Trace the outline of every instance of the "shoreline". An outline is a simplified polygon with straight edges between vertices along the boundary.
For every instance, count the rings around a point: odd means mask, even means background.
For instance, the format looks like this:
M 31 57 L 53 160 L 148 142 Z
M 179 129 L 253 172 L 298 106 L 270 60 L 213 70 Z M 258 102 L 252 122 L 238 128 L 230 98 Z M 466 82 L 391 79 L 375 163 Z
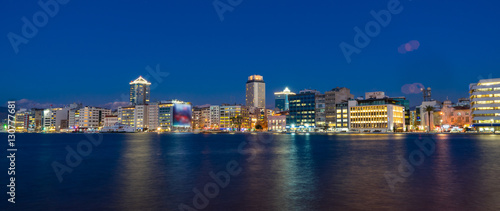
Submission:
M 387 135 L 440 135 L 444 134 L 451 135 L 500 135 L 500 131 L 495 133 L 481 133 L 477 132 L 467 133 L 460 133 L 438 132 L 429 132 L 431 133 L 423 132 L 378 132 L 374 133 L 352 132 L 274 132 L 270 131 L 252 132 L 233 132 L 206 131 L 202 132 L 138 132 L 126 133 L 92 132 L 51 132 L 47 133 L 43 132 L 16 132 L 16 134 L 153 134 L 151 133 L 160 134 L 210 134 L 214 135 L 221 134 L 227 134 L 231 135 L 238 134 L 248 134 L 252 135 L 261 134 L 284 135 L 382 135 L 380 134 Z M 0 133 L 8 133 L 1 131 Z

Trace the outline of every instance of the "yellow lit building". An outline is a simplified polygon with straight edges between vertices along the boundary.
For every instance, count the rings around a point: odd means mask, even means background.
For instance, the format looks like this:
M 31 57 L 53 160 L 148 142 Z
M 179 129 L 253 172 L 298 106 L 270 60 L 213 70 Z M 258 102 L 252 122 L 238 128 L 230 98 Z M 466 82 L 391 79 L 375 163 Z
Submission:
M 118 122 L 119 122 L 124 125 L 135 128 L 135 123 L 134 119 L 135 113 L 135 106 L 128 106 L 126 107 L 122 107 L 118 108 Z M 84 124 L 83 122 L 82 124 Z
M 354 106 L 350 107 L 350 130 L 357 130 L 363 132 L 372 132 L 376 131 L 383 132 L 400 132 L 404 131 L 405 126 L 404 107 L 390 104 L 384 105 L 372 105 Z
M 23 132 L 27 131 L 24 129 L 27 128 L 27 123 L 26 119 L 29 119 L 29 115 L 25 108 L 22 110 L 18 111 L 15 115 L 15 130 L 18 132 Z
M 239 127 L 243 129 L 249 127 L 249 123 L 250 123 L 248 107 L 241 105 L 233 105 L 223 104 L 220 108 L 220 128 L 226 130 L 236 129 Z M 242 119 L 237 121 L 242 121 L 240 122 L 234 122 L 232 118 L 238 117 L 238 116 L 242 117 Z
M 171 131 L 172 129 L 173 122 L 172 121 L 173 113 L 173 109 L 174 103 L 161 103 L 157 106 L 159 107 L 158 111 L 159 127 L 159 131 Z

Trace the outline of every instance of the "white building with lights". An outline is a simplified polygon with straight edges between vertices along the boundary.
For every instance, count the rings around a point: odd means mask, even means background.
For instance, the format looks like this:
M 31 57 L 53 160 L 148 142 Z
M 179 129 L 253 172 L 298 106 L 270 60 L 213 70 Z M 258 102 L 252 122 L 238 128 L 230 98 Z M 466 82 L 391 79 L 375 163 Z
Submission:
M 500 77 L 495 79 L 483 79 L 476 83 L 470 84 L 469 88 L 470 92 L 471 105 L 472 119 L 472 125 L 477 131 L 482 132 L 489 132 L 500 131 Z

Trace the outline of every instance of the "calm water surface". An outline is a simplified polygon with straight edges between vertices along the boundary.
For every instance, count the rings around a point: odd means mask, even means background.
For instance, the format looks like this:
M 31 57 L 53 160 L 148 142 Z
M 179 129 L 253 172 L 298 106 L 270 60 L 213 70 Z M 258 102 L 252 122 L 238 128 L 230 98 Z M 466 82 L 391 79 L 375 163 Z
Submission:
M 197 210 L 195 206 L 207 210 L 500 210 L 500 136 L 490 135 L 327 135 L 178 134 L 103 134 L 101 143 L 93 147 L 89 155 L 84 157 L 81 163 L 71 168 L 72 172 L 63 174 L 60 183 L 52 166 L 55 161 L 66 165 L 67 147 L 77 150 L 77 144 L 89 138 L 82 134 L 17 134 L 16 187 L 16 206 L 6 205 L 7 195 L 3 196 L 2 206 L 10 210 L 179 210 L 179 205 L 184 204 L 185 210 Z M 217 186 L 209 172 L 229 175 L 229 181 L 222 180 L 224 188 Z M 434 143 L 435 151 L 423 151 L 414 141 Z M 5 170 L 0 176 L 3 186 L 7 181 L 7 161 L 4 157 L 0 162 Z M 240 170 L 234 176 L 228 173 L 228 163 L 232 170 Z M 207 186 L 209 195 L 195 195 L 196 191 L 204 192 Z M 395 182 L 392 189 L 389 181 Z

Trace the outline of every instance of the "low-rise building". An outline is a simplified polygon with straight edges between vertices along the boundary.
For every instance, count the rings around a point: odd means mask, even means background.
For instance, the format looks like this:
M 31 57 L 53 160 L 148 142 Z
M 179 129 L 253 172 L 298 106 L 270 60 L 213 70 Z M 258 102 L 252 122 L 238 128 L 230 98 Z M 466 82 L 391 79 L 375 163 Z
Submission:
M 286 116 L 284 115 L 272 115 L 270 116 L 267 117 L 268 124 L 267 122 L 268 130 L 271 131 L 278 131 L 276 132 L 286 131 Z
M 350 113 L 350 130 L 356 130 L 362 132 L 403 132 L 405 128 L 404 113 L 404 107 L 402 106 L 390 104 L 374 105 L 357 105 L 357 101 L 349 101 L 350 105 L 349 111 Z
M 440 121 L 437 117 L 440 117 L 440 115 L 434 115 L 434 112 L 438 112 L 441 108 L 442 104 L 438 101 L 434 100 L 429 100 L 431 101 L 423 101 L 421 105 L 419 106 L 420 110 L 420 116 L 421 122 L 420 120 L 421 125 L 421 129 L 425 131 L 431 131 L 435 130 L 436 125 L 439 125 Z M 433 110 L 431 111 L 426 111 L 427 108 L 433 108 Z
M 462 130 L 469 127 L 472 123 L 472 121 L 470 109 L 470 105 L 468 105 L 462 101 L 454 105 L 452 103 L 449 99 L 443 102 L 443 106 L 439 114 L 441 115 L 441 128 L 445 131 L 453 130 L 454 129 L 458 129 Z
M 104 118 L 104 125 L 102 126 L 106 127 L 110 127 L 114 125 L 118 122 L 118 116 L 116 115 L 106 115 Z

